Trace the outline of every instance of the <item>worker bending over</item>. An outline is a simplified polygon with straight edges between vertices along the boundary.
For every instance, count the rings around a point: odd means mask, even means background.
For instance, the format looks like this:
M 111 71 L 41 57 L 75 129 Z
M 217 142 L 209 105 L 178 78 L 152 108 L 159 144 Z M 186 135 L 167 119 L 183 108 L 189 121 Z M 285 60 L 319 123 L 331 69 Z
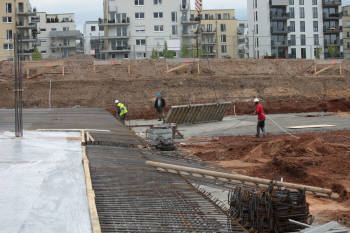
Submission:
M 158 114 L 158 116 L 159 120 L 157 121 L 161 121 L 163 120 L 164 122 L 164 109 L 166 105 L 165 100 L 163 99 L 161 94 L 159 93 L 158 92 L 157 97 L 155 101 L 155 108 Z
M 119 118 L 120 121 L 124 124 L 125 124 L 125 119 L 128 111 L 125 105 L 118 100 L 115 100 L 115 104 L 116 104 L 117 109 L 116 113 L 117 111 L 116 117 Z
M 264 111 L 263 107 L 260 103 L 260 100 L 258 98 L 254 98 L 254 102 L 256 106 L 256 111 L 253 113 L 258 115 L 257 132 L 255 136 L 257 138 L 259 138 L 260 134 L 260 130 L 262 131 L 263 135 L 263 137 L 266 137 L 265 124 L 266 117 Z

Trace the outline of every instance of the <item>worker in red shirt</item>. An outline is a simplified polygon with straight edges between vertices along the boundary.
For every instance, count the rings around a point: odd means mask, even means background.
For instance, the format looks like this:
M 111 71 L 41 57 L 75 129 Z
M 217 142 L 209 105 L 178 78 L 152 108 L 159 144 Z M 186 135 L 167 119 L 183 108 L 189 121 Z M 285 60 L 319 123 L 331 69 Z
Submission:
M 260 103 L 260 100 L 258 98 L 254 98 L 254 102 L 256 106 L 256 112 L 255 110 L 254 114 L 258 115 L 257 132 L 255 137 L 258 138 L 259 138 L 260 134 L 260 130 L 262 131 L 263 135 L 263 137 L 266 137 L 265 124 L 266 117 L 264 111 L 263 107 Z

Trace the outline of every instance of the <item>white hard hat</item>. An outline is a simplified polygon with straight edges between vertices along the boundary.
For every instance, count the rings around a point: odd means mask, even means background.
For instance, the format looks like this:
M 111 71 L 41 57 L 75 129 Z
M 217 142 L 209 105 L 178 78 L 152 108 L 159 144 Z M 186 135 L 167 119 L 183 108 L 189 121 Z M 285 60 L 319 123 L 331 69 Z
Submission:
M 256 103 L 258 103 L 260 100 L 258 98 L 254 98 L 253 102 Z
M 119 104 L 119 100 L 115 100 L 116 105 L 118 102 Z

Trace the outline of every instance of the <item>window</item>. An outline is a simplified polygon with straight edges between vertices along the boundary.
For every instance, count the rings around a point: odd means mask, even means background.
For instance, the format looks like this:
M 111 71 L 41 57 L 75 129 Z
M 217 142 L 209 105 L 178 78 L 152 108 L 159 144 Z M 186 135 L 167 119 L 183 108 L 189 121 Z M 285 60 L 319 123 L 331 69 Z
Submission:
M 306 38 L 305 34 L 302 34 L 300 38 L 301 39 L 301 43 L 302 47 L 304 45 L 306 45 Z
M 306 48 L 301 48 L 301 57 L 302 59 L 306 59 Z
M 314 32 L 318 32 L 318 21 L 313 21 L 313 28 Z
M 54 28 L 51 28 L 51 31 L 56 31 L 58 29 Z
M 164 30 L 163 25 L 155 25 L 154 27 L 154 31 L 157 32 L 163 32 Z
M 96 31 L 96 26 L 91 26 L 91 31 Z
M 350 42 L 347 42 L 347 48 L 350 48 Z
M 304 7 L 299 8 L 300 10 L 300 18 L 305 18 L 305 12 Z
M 41 28 L 41 29 L 39 30 L 43 32 L 47 30 L 45 28 Z
M 178 29 L 177 25 L 172 25 L 172 35 L 177 35 L 178 33 Z
M 312 0 L 312 5 L 317 5 L 317 0 Z
M 207 24 L 207 32 L 212 32 L 212 24 Z
M 162 3 L 162 0 L 153 0 L 154 5 L 158 5 Z
M 12 4 L 10 3 L 6 3 L 6 13 L 12 13 Z
M 3 23 L 12 23 L 12 17 L 3 17 Z
M 299 5 L 304 5 L 304 0 L 299 0 Z
M 136 45 L 141 46 L 147 45 L 146 44 L 146 40 L 144 39 L 137 39 L 136 41 Z
M 24 12 L 24 5 L 21 1 L 19 4 L 18 2 L 18 11 L 20 12 Z
M 291 35 L 290 41 L 290 45 L 293 46 L 297 45 L 296 44 L 296 36 L 295 35 Z
M 318 18 L 318 11 L 317 7 L 313 7 L 313 18 Z
M 63 31 L 69 31 L 69 27 L 63 27 Z
M 135 14 L 135 18 L 138 19 L 144 19 L 145 17 L 145 13 L 143 12 L 136 12 Z
M 225 45 L 221 45 L 221 52 L 223 53 L 227 53 L 227 46 Z
M 99 26 L 99 31 L 104 31 L 104 26 Z
M 226 32 L 226 24 L 221 24 L 220 26 L 221 32 Z
M 255 26 L 255 33 L 258 34 L 259 34 L 258 25 L 257 23 Z
M 155 12 L 153 13 L 154 17 L 155 18 L 163 18 L 163 12 Z
M 39 52 L 43 53 L 41 54 L 46 54 L 48 52 L 44 50 L 43 50 Z
M 143 25 L 139 26 L 136 26 L 136 32 L 145 32 L 145 26 Z
M 292 18 L 295 18 L 295 14 L 294 7 L 290 7 L 290 11 L 289 9 L 290 13 L 290 17 Z
M 139 6 L 143 6 L 144 4 L 144 0 L 135 0 L 135 5 Z
M 171 12 L 171 18 L 172 22 L 177 22 L 177 12 Z
M 226 41 L 227 43 L 226 37 L 225 33 L 224 35 L 223 33 L 221 36 L 221 42 L 225 43 Z
M 221 14 L 215 14 L 215 19 L 220 20 L 221 20 Z
M 319 45 L 319 36 L 320 35 L 316 34 L 314 36 L 314 45 Z
M 350 38 L 350 32 L 347 32 L 347 38 Z
M 295 21 L 290 21 L 289 33 L 290 32 L 295 32 Z
M 256 10 L 255 15 L 256 21 L 258 21 L 258 12 Z
M 300 21 L 300 32 L 305 32 L 305 21 Z
M 294 0 L 289 0 L 289 5 L 294 5 Z
M 296 48 L 292 48 L 291 51 L 291 58 L 296 58 Z
M 230 19 L 230 14 L 228 13 L 224 13 L 223 15 L 223 19 L 226 20 Z
M 12 50 L 13 48 L 13 44 L 11 43 L 7 43 L 3 44 L 3 49 L 6 50 Z
M 8 40 L 12 40 L 13 37 L 12 30 L 7 30 L 6 33 L 7 34 L 6 39 Z

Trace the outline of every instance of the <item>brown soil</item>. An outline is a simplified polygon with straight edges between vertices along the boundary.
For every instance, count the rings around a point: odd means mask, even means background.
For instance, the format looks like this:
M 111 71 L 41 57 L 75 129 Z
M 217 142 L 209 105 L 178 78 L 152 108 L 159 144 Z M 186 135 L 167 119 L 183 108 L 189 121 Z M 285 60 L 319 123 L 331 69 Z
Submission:
M 331 220 L 341 218 L 348 220 L 350 219 L 350 142 L 350 131 L 335 131 L 337 132 L 317 133 L 309 133 L 298 135 L 299 139 L 286 135 L 278 135 L 270 136 L 265 139 L 257 139 L 247 136 L 220 137 L 209 139 L 191 139 L 187 143 L 183 143 L 179 146 L 185 154 L 195 155 L 212 164 L 220 165 L 228 170 L 251 176 L 277 180 L 283 179 L 285 181 L 320 187 L 329 188 L 341 195 L 337 201 L 338 205 L 342 206 L 337 215 L 333 215 L 326 209 L 337 203 L 331 200 L 321 203 L 327 206 L 319 209 L 317 198 L 310 197 L 316 204 L 310 208 L 314 214 L 324 214 L 325 219 Z M 329 211 L 337 211 L 336 210 L 329 209 Z M 318 200 L 327 200 L 321 198 Z
M 196 66 L 190 66 L 185 69 L 170 73 L 165 73 L 165 60 L 146 60 L 128 61 L 122 60 L 120 65 L 97 67 L 96 74 L 93 70 L 93 60 L 89 57 L 80 56 L 66 59 L 66 74 L 63 78 L 60 73 L 60 68 L 41 68 L 47 71 L 42 75 L 32 79 L 24 79 L 24 107 L 48 107 L 49 82 L 52 81 L 52 107 L 101 107 L 110 109 L 115 98 L 123 101 L 129 109 L 128 119 L 142 118 L 149 119 L 157 117 L 153 108 L 154 98 L 158 92 L 162 92 L 169 106 L 193 103 L 208 103 L 220 101 L 230 101 L 235 104 L 236 114 L 252 113 L 251 99 L 256 96 L 262 98 L 267 113 L 278 113 L 324 111 L 350 111 L 350 77 L 350 61 L 344 60 L 345 76 L 339 76 L 336 70 L 331 70 L 320 76 L 316 77 L 312 76 L 312 61 L 290 60 L 201 60 L 201 75 L 196 74 Z M 0 62 L 0 107 L 5 108 L 13 107 L 13 67 L 11 62 Z M 175 67 L 181 63 L 175 60 L 169 60 L 169 67 Z M 132 74 L 129 78 L 127 68 L 130 61 Z M 228 113 L 233 114 L 234 110 L 233 106 Z M 32 74 L 40 70 L 32 70 Z

